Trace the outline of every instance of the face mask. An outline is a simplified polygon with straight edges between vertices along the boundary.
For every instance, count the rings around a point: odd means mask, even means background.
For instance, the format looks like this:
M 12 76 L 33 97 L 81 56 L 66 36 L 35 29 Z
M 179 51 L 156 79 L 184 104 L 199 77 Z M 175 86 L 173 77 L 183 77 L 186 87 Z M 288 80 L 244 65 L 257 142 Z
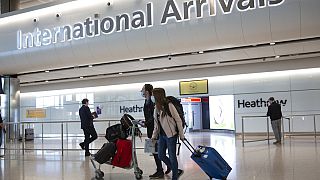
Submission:
M 145 97 L 145 95 L 143 91 L 141 91 L 141 96 L 144 97 Z
M 153 96 L 151 96 L 151 101 L 154 102 L 155 102 L 155 97 Z

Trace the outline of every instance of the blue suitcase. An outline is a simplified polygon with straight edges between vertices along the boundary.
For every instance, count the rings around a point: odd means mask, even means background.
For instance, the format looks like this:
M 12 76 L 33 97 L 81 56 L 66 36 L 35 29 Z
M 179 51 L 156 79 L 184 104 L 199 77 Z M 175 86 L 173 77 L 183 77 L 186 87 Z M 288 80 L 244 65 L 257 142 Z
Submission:
M 190 143 L 190 142 L 185 139 L 184 143 L 187 147 L 192 153 L 191 157 L 200 167 L 209 177 L 211 179 L 213 178 L 218 179 L 226 179 L 232 169 L 228 164 L 222 157 L 214 148 L 210 147 L 202 146 L 198 146 L 197 151 Z M 188 143 L 186 145 L 185 141 L 186 142 Z

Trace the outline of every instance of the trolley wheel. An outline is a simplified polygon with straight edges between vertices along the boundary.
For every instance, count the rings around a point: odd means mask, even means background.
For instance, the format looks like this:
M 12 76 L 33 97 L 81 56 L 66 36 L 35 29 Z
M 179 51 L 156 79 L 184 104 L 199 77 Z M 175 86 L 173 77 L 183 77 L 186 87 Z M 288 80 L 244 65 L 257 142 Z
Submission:
M 99 180 L 102 179 L 103 179 L 104 175 L 104 174 L 105 173 L 100 170 L 96 170 L 95 173 L 95 178 Z
M 136 173 L 135 176 L 137 180 L 138 180 L 142 179 L 142 175 L 138 173 Z
M 142 175 L 143 173 L 143 171 L 139 168 L 137 169 L 138 173 Z

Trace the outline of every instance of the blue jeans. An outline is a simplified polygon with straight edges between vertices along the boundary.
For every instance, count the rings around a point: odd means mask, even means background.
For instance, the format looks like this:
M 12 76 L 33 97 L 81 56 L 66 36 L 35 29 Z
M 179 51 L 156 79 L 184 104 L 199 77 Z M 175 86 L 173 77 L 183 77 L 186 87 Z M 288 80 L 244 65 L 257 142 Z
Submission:
M 178 165 L 176 153 L 176 148 L 177 136 L 176 136 L 169 138 L 166 136 L 160 135 L 158 143 L 158 153 L 159 159 L 165 163 L 167 167 L 169 167 L 172 171 L 172 180 L 177 180 L 178 176 Z M 169 157 L 169 159 L 166 155 L 166 149 L 168 149 Z

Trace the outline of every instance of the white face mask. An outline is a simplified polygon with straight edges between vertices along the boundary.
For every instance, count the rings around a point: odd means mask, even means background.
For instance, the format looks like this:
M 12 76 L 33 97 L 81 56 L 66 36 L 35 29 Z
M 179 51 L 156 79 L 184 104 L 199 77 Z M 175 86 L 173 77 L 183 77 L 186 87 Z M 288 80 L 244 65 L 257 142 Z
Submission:
M 145 97 L 145 94 L 142 90 L 141 92 L 141 96 L 144 97 Z
M 153 96 L 151 96 L 151 101 L 155 103 L 155 97 Z

